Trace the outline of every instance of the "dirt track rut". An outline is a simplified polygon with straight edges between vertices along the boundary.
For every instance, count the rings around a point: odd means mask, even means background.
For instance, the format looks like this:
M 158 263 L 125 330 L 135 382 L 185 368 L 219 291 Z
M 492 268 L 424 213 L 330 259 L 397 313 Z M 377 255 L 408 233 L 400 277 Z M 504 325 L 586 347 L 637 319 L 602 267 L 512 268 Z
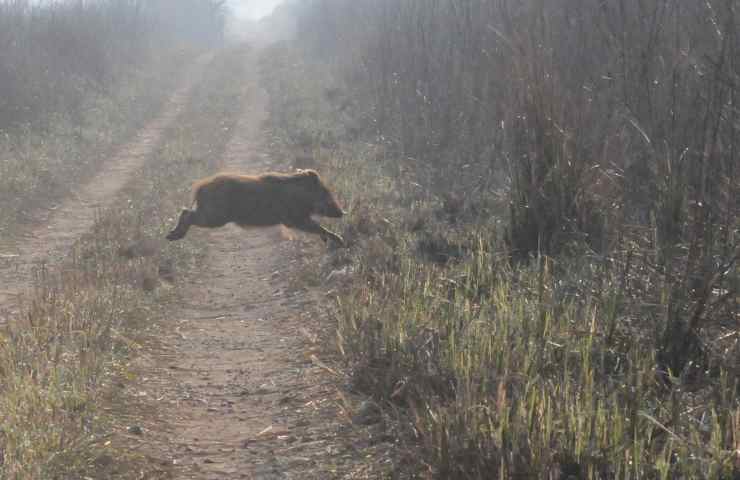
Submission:
M 54 207 L 36 212 L 33 219 L 33 226 L 23 233 L 21 239 L 8 244 L 0 241 L 0 325 L 19 308 L 21 297 L 31 289 L 34 269 L 40 265 L 53 263 L 68 254 L 75 242 L 94 225 L 97 213 L 112 206 L 117 194 L 126 184 L 135 172 L 141 168 L 153 152 L 166 130 L 183 111 L 193 89 L 201 78 L 205 68 L 213 57 L 211 53 L 200 57 L 184 71 L 179 88 L 175 90 L 159 115 L 153 119 L 129 142 L 117 150 L 94 177 L 78 188 L 74 194 Z

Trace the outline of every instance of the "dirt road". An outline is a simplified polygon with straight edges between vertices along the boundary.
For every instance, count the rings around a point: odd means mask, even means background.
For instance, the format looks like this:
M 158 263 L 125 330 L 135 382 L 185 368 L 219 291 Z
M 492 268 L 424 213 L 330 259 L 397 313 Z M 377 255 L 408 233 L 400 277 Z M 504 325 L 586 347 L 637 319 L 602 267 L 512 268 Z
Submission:
M 170 461 L 181 467 L 175 478 L 200 479 L 317 479 L 338 478 L 340 473 L 355 469 L 362 456 L 347 440 L 348 426 L 337 415 L 337 378 L 311 359 L 314 348 L 310 340 L 316 325 L 310 306 L 315 304 L 309 292 L 289 291 L 288 278 L 297 272 L 296 255 L 300 255 L 300 241 L 287 241 L 278 229 L 244 229 L 229 226 L 216 230 L 192 229 L 185 241 L 198 236 L 206 238 L 210 246 L 205 268 L 186 282 L 182 306 L 173 314 L 158 375 L 164 390 L 157 395 L 171 406 L 168 417 L 175 425 L 165 447 Z M 261 125 L 265 118 L 266 94 L 259 86 L 255 67 L 246 82 L 245 111 L 225 152 L 224 169 L 259 173 L 278 167 L 263 153 Z M 154 430 L 167 427 L 155 423 L 147 426 Z M 311 237 L 307 242 L 320 242 L 319 238 Z M 311 249 L 313 254 L 321 254 L 321 249 Z
M 183 74 L 181 84 L 168 101 L 159 115 L 152 120 L 129 142 L 121 147 L 101 168 L 98 174 L 77 189 L 75 195 L 48 209 L 34 212 L 32 225 L 23 232 L 20 240 L 5 241 L 0 243 L 0 325 L 19 308 L 21 297 L 31 289 L 34 269 L 43 264 L 52 264 L 69 253 L 75 242 L 92 227 L 98 212 L 112 206 L 117 194 L 150 156 L 166 130 L 184 109 L 192 90 L 196 86 L 213 55 L 207 54 L 198 58 Z
M 323 255 L 325 249 L 317 237 L 302 237 L 306 242 L 289 240 L 281 229 L 242 230 L 232 226 L 211 231 L 194 228 L 183 242 L 205 237 L 210 247 L 202 270 L 178 280 L 182 301 L 170 309 L 172 315 L 162 326 L 154 365 L 147 364 L 147 386 L 161 408 L 162 416 L 142 419 L 143 436 L 134 436 L 137 450 L 144 453 L 177 479 L 286 479 L 375 478 L 363 460 L 382 441 L 368 440 L 366 426 L 355 426 L 342 415 L 340 386 L 345 379 L 321 363 L 322 352 L 317 339 L 316 292 L 289 289 L 291 276 L 297 274 L 300 254 Z M 0 246 L 0 324 L 18 308 L 25 293 L 31 288 L 34 268 L 42 263 L 56 264 L 93 225 L 97 212 L 111 207 L 120 191 L 148 159 L 166 131 L 184 108 L 210 57 L 204 57 L 191 67 L 162 113 L 106 163 L 100 173 L 78 190 L 76 195 L 37 217 L 21 241 Z M 264 151 L 262 125 L 266 117 L 267 98 L 258 81 L 257 52 L 251 52 L 245 60 L 251 63 L 244 85 L 244 112 L 224 155 L 224 169 L 253 172 L 286 168 L 275 163 Z

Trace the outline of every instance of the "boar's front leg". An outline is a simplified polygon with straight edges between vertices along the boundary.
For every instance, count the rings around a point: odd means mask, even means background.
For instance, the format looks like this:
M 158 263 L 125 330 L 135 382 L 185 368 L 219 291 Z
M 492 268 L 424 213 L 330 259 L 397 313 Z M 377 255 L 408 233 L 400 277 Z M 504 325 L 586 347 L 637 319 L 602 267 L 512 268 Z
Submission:
M 310 218 L 307 218 L 300 221 L 288 223 L 286 223 L 286 226 L 310 233 L 318 234 L 325 242 L 331 239 L 340 245 L 344 246 L 344 241 L 341 236 L 325 228 Z

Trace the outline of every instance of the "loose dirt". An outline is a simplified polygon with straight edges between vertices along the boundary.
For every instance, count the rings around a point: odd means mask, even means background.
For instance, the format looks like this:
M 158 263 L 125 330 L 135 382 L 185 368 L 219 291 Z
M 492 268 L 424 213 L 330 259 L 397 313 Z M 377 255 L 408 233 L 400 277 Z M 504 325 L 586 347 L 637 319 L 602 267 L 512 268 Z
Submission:
M 176 465 L 176 479 L 329 479 L 352 474 L 351 478 L 364 478 L 361 462 L 363 455 L 350 422 L 342 420 L 338 403 L 341 396 L 337 387 L 339 378 L 317 358 L 315 292 L 290 290 L 288 279 L 298 271 L 298 258 L 302 253 L 300 241 L 288 241 L 281 229 L 245 229 L 229 226 L 217 230 L 192 229 L 184 242 L 199 237 L 208 241 L 209 249 L 202 270 L 185 281 L 182 303 L 172 315 L 158 368 L 148 372 L 148 384 L 162 404 L 168 405 L 162 418 L 144 425 L 152 438 L 159 438 L 157 449 L 164 449 L 164 462 Z M 267 95 L 259 86 L 255 67 L 248 70 L 253 73 L 245 81 L 245 111 L 226 150 L 224 170 L 258 173 L 279 168 L 263 151 L 261 125 L 266 116 Z M 319 237 L 306 237 L 305 242 L 315 247 Z M 321 248 L 310 248 L 312 255 L 322 254 Z
M 110 207 L 118 200 L 117 194 L 150 157 L 165 132 L 172 124 L 185 107 L 193 89 L 197 85 L 213 55 L 207 54 L 200 57 L 184 71 L 180 86 L 166 103 L 159 115 L 153 119 L 129 142 L 118 149 L 91 180 L 79 187 L 74 195 L 47 209 L 34 212 L 27 228 L 21 234 L 20 239 L 0 239 L 0 324 L 6 323 L 8 317 L 16 313 L 24 295 L 28 293 L 31 287 L 35 269 L 44 264 L 56 264 L 58 260 L 68 254 L 76 241 L 93 226 L 97 213 Z

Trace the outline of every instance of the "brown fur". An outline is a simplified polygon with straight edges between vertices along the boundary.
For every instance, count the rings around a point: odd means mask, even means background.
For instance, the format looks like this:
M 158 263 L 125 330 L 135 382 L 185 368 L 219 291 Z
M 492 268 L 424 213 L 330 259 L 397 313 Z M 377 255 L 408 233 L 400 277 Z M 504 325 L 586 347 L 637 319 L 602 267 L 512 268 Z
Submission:
M 342 237 L 324 228 L 312 219 L 311 215 L 319 215 L 336 218 L 342 217 L 343 213 L 332 193 L 314 170 L 303 170 L 292 174 L 270 173 L 257 176 L 223 173 L 197 181 L 194 187 L 194 202 L 196 210 L 184 209 L 181 214 L 177 225 L 167 236 L 167 240 L 179 240 L 185 236 L 190 226 L 217 228 L 232 222 L 242 226 L 262 226 L 283 225 L 311 233 L 319 234 L 325 241 L 330 238 L 343 245 Z

